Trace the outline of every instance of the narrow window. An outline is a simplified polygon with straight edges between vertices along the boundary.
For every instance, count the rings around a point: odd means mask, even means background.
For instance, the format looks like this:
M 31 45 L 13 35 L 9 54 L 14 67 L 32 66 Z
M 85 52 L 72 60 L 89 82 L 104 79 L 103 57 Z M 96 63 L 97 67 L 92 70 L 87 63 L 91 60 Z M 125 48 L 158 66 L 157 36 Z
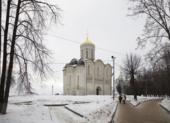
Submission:
M 71 87 L 71 74 L 69 77 L 69 87 Z
M 106 68 L 106 80 L 108 77 L 108 70 Z
M 91 58 L 93 59 L 94 58 L 93 53 L 93 49 L 91 49 Z
M 99 67 L 97 67 L 97 76 L 99 76 Z
M 88 65 L 88 69 L 87 72 L 88 70 L 88 75 L 90 75 L 90 65 Z
M 88 60 L 88 49 L 86 49 L 86 57 Z
M 77 89 L 79 89 L 79 76 L 77 76 Z

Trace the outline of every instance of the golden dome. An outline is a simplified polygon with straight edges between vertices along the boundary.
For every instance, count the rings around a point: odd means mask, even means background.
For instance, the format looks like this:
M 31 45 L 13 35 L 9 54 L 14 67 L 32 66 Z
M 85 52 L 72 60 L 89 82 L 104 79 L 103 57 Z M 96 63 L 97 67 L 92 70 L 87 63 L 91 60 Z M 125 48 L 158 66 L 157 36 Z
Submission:
M 80 45 L 84 45 L 89 44 L 94 45 L 94 43 L 90 40 L 89 39 L 87 36 L 86 40 Z

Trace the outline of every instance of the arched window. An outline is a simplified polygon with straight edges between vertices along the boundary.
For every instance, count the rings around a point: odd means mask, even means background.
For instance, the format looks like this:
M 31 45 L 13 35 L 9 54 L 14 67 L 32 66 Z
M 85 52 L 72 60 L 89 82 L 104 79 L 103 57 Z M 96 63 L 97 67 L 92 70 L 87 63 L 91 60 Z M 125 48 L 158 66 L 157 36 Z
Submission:
M 96 90 L 96 95 L 101 95 L 101 87 L 97 87 Z

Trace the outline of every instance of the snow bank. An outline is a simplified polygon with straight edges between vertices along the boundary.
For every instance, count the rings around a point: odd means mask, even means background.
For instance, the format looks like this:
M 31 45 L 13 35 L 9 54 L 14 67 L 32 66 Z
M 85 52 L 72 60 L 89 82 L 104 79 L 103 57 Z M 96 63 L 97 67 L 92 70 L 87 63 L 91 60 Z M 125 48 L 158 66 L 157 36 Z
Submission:
M 113 101 L 112 97 L 108 98 L 104 98 L 102 99 L 99 95 L 98 99 L 90 103 L 78 104 L 75 105 L 73 104 L 65 106 L 70 109 L 75 112 L 76 112 L 87 119 L 89 123 L 106 123 L 110 121 L 114 112 L 115 112 L 117 103 L 116 101 Z
M 142 103 L 143 102 L 151 100 L 162 99 L 159 97 L 154 97 L 146 96 L 148 97 L 142 96 L 138 96 L 136 101 L 135 99 L 134 101 L 134 96 L 127 96 L 127 101 L 129 101 L 132 105 L 136 106 Z
M 168 98 L 165 98 L 165 99 L 161 101 L 160 105 L 164 108 L 169 112 L 170 112 L 170 98 L 166 97 Z

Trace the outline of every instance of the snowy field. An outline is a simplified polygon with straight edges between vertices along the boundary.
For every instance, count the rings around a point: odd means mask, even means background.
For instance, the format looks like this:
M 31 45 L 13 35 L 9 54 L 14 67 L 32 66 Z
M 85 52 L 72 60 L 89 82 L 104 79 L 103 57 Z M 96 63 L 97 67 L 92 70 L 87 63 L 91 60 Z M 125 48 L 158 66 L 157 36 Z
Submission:
M 14 96 L 9 98 L 9 102 L 7 114 L 5 115 L 0 115 L 0 123 L 107 123 L 110 121 L 115 110 L 116 104 L 117 106 L 117 101 L 113 101 L 113 100 L 111 96 L 51 96 L 47 95 L 45 96 L 36 95 L 32 96 Z
M 0 115 L 0 123 L 107 123 L 111 120 L 116 108 L 118 102 L 118 98 L 117 97 L 114 101 L 111 96 L 61 96 L 63 95 L 58 96 L 42 95 L 44 96 L 38 95 L 32 95 L 28 96 L 11 96 L 9 99 L 9 103 L 7 113 L 6 115 Z M 133 96 L 127 96 L 127 100 L 135 106 L 145 101 L 156 99 L 163 99 L 159 97 L 148 97 L 138 96 L 138 100 L 136 102 L 133 98 Z M 165 98 L 160 104 L 165 108 L 170 111 L 170 100 L 169 98 Z

